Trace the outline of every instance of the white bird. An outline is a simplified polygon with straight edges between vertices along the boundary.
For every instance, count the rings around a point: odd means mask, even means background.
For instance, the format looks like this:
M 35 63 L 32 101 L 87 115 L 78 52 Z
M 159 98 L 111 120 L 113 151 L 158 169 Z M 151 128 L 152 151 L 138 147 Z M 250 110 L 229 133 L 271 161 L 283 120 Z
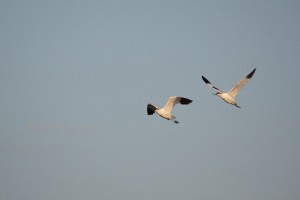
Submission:
M 182 97 L 173 96 L 169 98 L 166 104 L 163 108 L 159 108 L 151 104 L 148 104 L 147 107 L 147 111 L 148 115 L 152 115 L 155 113 L 156 113 L 163 118 L 170 120 L 177 124 L 178 123 L 180 123 L 176 120 L 174 119 L 176 118 L 175 116 L 171 114 L 171 112 L 174 106 L 179 103 L 185 105 L 189 104 L 193 101 L 192 100 Z
M 238 93 L 249 81 L 252 77 L 256 70 L 256 67 L 254 70 L 245 77 L 238 82 L 229 92 L 223 92 L 219 89 L 214 86 L 203 76 L 202 77 L 203 81 L 210 87 L 214 88 L 217 92 L 214 94 L 216 95 L 220 97 L 220 98 L 226 102 L 235 106 L 239 108 L 241 108 L 237 103 L 235 100 L 235 98 Z

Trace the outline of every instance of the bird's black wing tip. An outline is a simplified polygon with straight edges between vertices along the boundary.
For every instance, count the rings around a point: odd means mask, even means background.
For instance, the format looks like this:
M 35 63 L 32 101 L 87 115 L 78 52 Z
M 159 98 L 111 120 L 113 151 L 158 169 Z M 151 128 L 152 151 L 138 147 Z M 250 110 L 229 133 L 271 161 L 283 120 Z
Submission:
M 246 78 L 251 79 L 254 74 L 256 70 L 256 68 L 254 68 L 254 70 L 246 76 Z
M 189 104 L 193 101 L 189 99 L 184 97 L 181 97 L 180 102 L 180 103 L 184 105 Z
M 148 104 L 147 107 L 147 114 L 149 115 L 153 115 L 155 111 L 157 108 L 151 104 Z
M 203 75 L 202 77 L 203 81 L 207 84 L 212 84 L 207 80 L 209 79 L 206 79 Z

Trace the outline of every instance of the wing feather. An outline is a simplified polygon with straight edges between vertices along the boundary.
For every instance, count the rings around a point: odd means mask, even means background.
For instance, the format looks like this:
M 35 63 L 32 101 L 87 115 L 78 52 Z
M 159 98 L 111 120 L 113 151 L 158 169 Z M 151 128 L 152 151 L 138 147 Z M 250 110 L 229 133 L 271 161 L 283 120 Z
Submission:
M 254 74 L 256 70 L 256 67 L 254 70 L 245 77 L 238 82 L 228 93 L 231 97 L 235 98 L 235 97 L 242 88 L 247 84 Z
M 222 93 L 222 91 L 216 87 L 211 84 L 208 80 L 209 79 L 206 79 L 203 75 L 202 77 L 203 81 L 210 87 L 214 89 L 218 92 Z
M 192 102 L 193 101 L 187 98 L 181 97 L 173 96 L 169 98 L 165 106 L 164 105 L 164 109 L 167 113 L 171 113 L 172 110 L 175 105 L 179 103 L 185 105 L 186 105 Z
M 148 104 L 147 107 L 147 114 L 149 115 L 153 115 L 155 111 L 156 109 L 157 111 L 157 107 L 153 106 L 152 104 Z

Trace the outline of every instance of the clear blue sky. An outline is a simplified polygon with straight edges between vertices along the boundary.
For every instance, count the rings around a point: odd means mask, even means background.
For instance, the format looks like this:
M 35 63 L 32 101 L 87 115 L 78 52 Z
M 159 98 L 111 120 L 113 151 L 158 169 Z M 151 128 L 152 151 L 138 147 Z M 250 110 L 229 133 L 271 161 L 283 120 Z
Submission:
M 299 78 L 300 72 L 300 3 L 296 1 L 259 0 L 245 1 L 204 1 L 156 0 L 146 1 L 88 0 L 84 1 L 2 0 L 0 4 L 0 110 L 0 200 L 80 200 L 85 199 L 94 200 L 197 200 L 201 199 L 218 200 L 299 200 L 300 192 Z M 241 109 L 227 104 L 212 94 L 213 90 L 205 85 L 201 78 L 203 74 L 217 87 L 225 91 L 256 67 L 257 71 L 250 82 L 236 98 Z M 162 107 L 168 98 L 173 95 L 182 96 L 195 100 L 189 106 L 175 106 L 174 113 L 179 121 L 178 125 L 157 116 L 146 116 L 146 106 L 149 102 Z

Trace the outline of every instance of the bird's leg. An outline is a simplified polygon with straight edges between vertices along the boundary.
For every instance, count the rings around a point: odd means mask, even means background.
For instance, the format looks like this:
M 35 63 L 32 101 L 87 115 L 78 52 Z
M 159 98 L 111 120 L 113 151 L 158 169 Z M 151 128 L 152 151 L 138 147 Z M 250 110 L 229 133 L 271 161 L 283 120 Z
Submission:
M 239 108 L 241 108 L 236 102 L 234 105 Z
M 176 120 L 174 119 L 177 117 L 173 116 L 171 117 L 171 121 L 172 121 L 177 124 L 180 123 Z

